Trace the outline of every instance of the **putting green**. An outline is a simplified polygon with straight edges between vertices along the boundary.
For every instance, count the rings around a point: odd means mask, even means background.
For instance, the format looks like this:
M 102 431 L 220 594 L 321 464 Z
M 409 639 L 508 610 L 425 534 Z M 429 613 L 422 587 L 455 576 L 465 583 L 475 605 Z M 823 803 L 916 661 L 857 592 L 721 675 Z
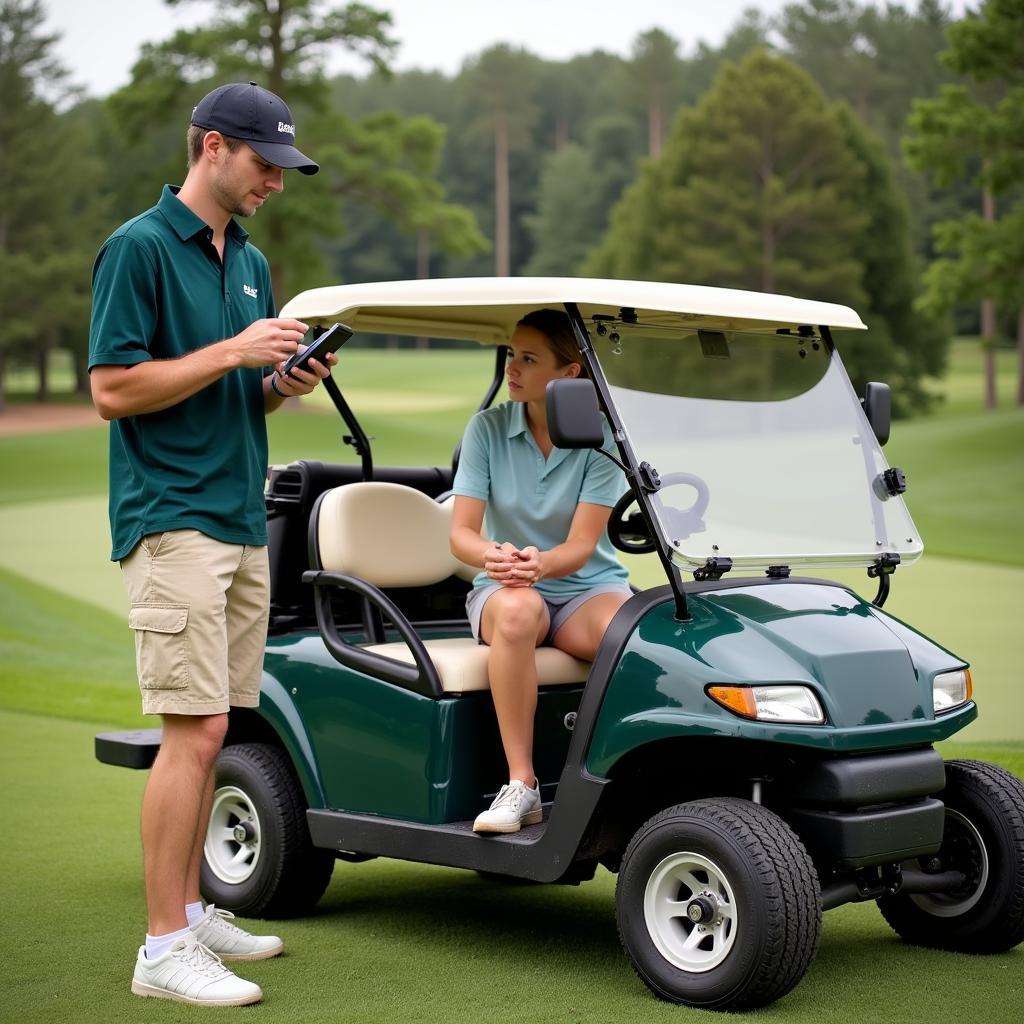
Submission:
M 110 545 L 106 495 L 0 506 L 0 534 L 6 541 L 0 548 L 0 567 L 47 587 L 121 616 L 127 616 L 127 602 L 117 565 L 109 561 Z

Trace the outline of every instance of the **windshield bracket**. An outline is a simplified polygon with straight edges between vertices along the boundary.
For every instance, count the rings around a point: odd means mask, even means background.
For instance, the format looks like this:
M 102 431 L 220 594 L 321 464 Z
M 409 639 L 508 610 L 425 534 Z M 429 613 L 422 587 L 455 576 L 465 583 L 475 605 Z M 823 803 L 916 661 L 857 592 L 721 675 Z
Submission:
M 868 578 L 879 578 L 879 587 L 876 596 L 871 603 L 877 607 L 882 607 L 887 599 L 890 588 L 889 577 L 894 574 L 896 568 L 901 562 L 900 554 L 893 552 L 887 552 L 880 555 L 867 569 Z
M 649 463 L 645 461 L 640 463 L 637 473 L 637 481 L 646 493 L 656 493 L 661 487 L 661 479 L 656 469 Z
M 718 556 L 708 558 L 703 567 L 694 570 L 693 574 L 695 581 L 701 582 L 708 581 L 717 581 L 732 569 L 733 563 L 731 558 Z

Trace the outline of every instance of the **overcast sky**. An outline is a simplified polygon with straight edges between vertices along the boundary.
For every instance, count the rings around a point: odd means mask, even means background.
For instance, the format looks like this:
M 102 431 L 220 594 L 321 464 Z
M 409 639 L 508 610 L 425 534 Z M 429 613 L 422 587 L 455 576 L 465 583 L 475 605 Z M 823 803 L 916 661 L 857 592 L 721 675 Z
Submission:
M 769 15 L 779 12 L 788 0 L 533 0 L 366 0 L 370 6 L 391 12 L 399 47 L 395 70 L 417 68 L 456 73 L 464 60 L 499 41 L 526 47 L 541 56 L 558 60 L 599 49 L 626 55 L 638 33 L 659 26 L 681 41 L 683 54 L 691 53 L 700 39 L 713 45 L 721 41 L 746 7 L 755 7 Z M 56 51 L 76 82 L 93 95 L 104 96 L 128 81 L 141 44 L 165 40 L 177 29 L 201 23 L 213 6 L 205 0 L 189 0 L 171 8 L 161 0 L 42 0 L 49 17 L 46 29 L 62 34 Z M 330 63 L 330 71 L 347 70 L 360 73 L 366 65 L 340 54 Z M 952 11 L 963 12 L 968 0 L 946 0 Z M 906 6 L 914 7 L 917 0 L 904 0 Z

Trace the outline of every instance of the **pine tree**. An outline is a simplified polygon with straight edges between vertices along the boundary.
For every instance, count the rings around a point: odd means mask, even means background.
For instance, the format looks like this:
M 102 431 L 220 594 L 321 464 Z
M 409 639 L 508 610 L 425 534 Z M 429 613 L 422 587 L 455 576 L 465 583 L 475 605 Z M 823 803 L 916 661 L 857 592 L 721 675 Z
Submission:
M 197 101 L 207 90 L 226 81 L 251 79 L 280 95 L 291 107 L 299 125 L 301 147 L 321 163 L 321 173 L 277 198 L 251 225 L 254 241 L 267 251 L 275 292 L 279 302 L 298 289 L 324 280 L 323 242 L 339 237 L 344 230 L 343 211 L 345 200 L 366 203 L 381 211 L 405 234 L 412 250 L 421 232 L 428 231 L 440 249 L 470 253 L 487 245 L 467 212 L 447 203 L 436 175 L 444 130 L 429 118 L 403 118 L 388 112 L 355 119 L 329 106 L 330 89 L 323 68 L 328 49 L 341 46 L 357 53 L 383 73 L 396 44 L 389 34 L 391 16 L 358 2 L 334 8 L 324 0 L 278 0 L 270 7 L 262 0 L 215 0 L 212 22 L 192 30 L 181 30 L 164 43 L 146 46 L 132 71 L 132 82 L 110 99 L 125 149 L 167 131 L 173 119 L 181 126 L 183 96 Z M 191 0 L 166 0 L 174 6 Z
M 534 95 L 534 84 L 539 61 L 525 51 L 502 44 L 489 49 L 465 67 L 460 78 L 464 95 L 477 111 L 468 131 L 476 138 L 489 140 L 494 149 L 494 228 L 495 272 L 498 277 L 511 274 L 511 211 L 512 207 L 510 162 L 513 151 L 530 147 L 532 129 L 538 113 Z
M 538 191 L 536 213 L 525 218 L 533 240 L 533 252 L 525 268 L 525 273 L 546 276 L 571 276 L 576 274 L 607 229 L 609 213 L 635 172 L 635 162 L 628 156 L 635 151 L 637 132 L 634 121 L 621 115 L 610 115 L 592 123 L 583 143 L 571 143 L 547 157 Z
M 97 233 L 102 211 L 98 197 L 101 165 L 90 149 L 90 138 L 74 111 L 60 114 L 56 105 L 73 99 L 66 72 L 52 54 L 57 37 L 43 32 L 45 13 L 39 0 L 0 0 L 0 154 L 0 307 L 4 312 L 4 328 L 0 338 L 0 410 L 4 401 L 5 368 L 9 359 L 37 366 L 39 400 L 48 399 L 47 356 L 54 347 L 69 347 L 80 355 L 86 347 L 89 304 L 89 270 L 93 253 L 90 236 Z
M 908 160 L 917 168 L 932 170 L 941 185 L 948 185 L 968 173 L 982 189 L 982 216 L 972 213 L 935 225 L 935 239 L 940 258 L 928 269 L 923 306 L 933 310 L 948 309 L 954 302 L 970 299 L 983 300 L 983 336 L 985 342 L 986 408 L 996 407 L 994 353 L 995 303 L 1017 311 L 1019 361 L 1017 403 L 1024 404 L 1024 262 L 1021 239 L 1024 234 L 1024 95 L 1024 5 L 1018 0 L 987 0 L 980 10 L 950 27 L 945 62 L 954 71 L 969 78 L 974 85 L 945 85 L 936 98 L 915 102 L 906 144 Z
M 914 281 L 904 208 L 893 184 L 883 154 L 848 114 L 839 114 L 805 73 L 785 60 L 757 51 L 738 65 L 727 65 L 700 104 L 679 114 L 660 160 L 649 162 L 613 212 L 612 226 L 585 271 L 603 276 L 684 282 L 790 294 L 853 305 L 874 328 L 866 335 L 843 335 L 843 355 L 855 384 L 887 376 L 906 408 L 922 404 L 919 375 L 942 364 L 942 337 L 913 323 L 910 306 Z

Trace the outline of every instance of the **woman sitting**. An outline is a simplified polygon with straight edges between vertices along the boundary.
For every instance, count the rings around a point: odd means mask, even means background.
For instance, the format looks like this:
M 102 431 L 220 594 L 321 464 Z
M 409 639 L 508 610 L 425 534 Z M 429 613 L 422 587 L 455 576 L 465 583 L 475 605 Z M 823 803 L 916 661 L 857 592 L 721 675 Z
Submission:
M 467 599 L 467 613 L 476 638 L 491 647 L 487 672 L 510 777 L 489 808 L 476 818 L 473 831 L 508 833 L 542 820 L 540 792 L 532 761 L 533 727 L 537 702 L 536 645 L 549 644 L 591 662 L 613 615 L 630 596 L 626 570 L 617 559 L 605 532 L 611 508 L 626 488 L 620 469 L 597 451 L 556 449 L 548 435 L 545 386 L 556 378 L 586 375 L 567 314 L 544 308 L 524 316 L 511 336 L 507 376 L 510 401 L 476 414 L 465 431 L 455 480 L 451 548 L 459 559 L 482 568 Z M 614 450 L 607 424 L 604 447 Z M 485 522 L 489 541 L 480 536 Z

